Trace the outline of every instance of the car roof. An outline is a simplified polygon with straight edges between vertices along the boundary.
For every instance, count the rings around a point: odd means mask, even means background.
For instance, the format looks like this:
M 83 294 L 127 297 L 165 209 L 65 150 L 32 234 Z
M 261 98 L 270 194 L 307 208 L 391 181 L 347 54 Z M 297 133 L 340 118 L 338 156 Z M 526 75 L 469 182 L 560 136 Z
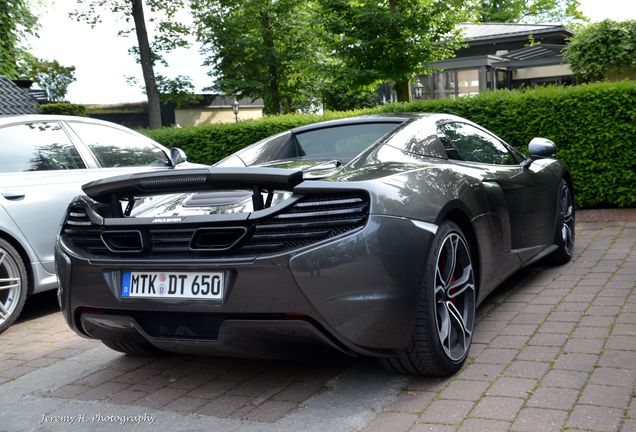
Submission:
M 429 114 L 417 113 L 388 113 L 384 114 L 378 114 L 357 116 L 323 121 L 302 126 L 291 129 L 291 133 L 298 133 L 337 126 L 362 124 L 377 123 L 394 123 L 399 124 L 416 118 L 420 118 L 428 115 Z
M 51 121 L 66 121 L 101 124 L 116 127 L 123 127 L 120 125 L 110 122 L 89 117 L 70 116 L 66 115 L 44 114 L 26 114 L 24 115 L 6 115 L 0 116 L 0 126 L 2 126 L 17 123 Z

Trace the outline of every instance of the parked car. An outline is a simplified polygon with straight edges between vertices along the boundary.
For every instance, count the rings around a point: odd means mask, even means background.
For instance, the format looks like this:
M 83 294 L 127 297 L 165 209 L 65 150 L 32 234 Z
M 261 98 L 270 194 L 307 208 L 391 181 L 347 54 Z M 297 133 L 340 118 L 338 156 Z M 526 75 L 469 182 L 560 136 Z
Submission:
M 141 170 L 170 170 L 176 166 L 187 166 L 185 155 L 180 149 L 169 150 L 139 133 L 118 125 L 94 119 L 66 116 L 39 115 L 0 116 L 0 333 L 9 327 L 21 312 L 27 295 L 57 288 L 57 282 L 54 267 L 54 241 L 69 201 L 80 193 L 82 184 L 95 179 Z
M 84 195 L 71 202 L 56 247 L 61 306 L 68 324 L 80 335 L 102 340 L 107 346 L 126 353 L 143 354 L 157 350 L 205 354 L 278 357 L 311 345 L 326 345 L 350 355 L 374 356 L 388 369 L 409 374 L 448 375 L 458 371 L 467 358 L 473 336 L 476 308 L 493 289 L 518 269 L 544 257 L 559 265 L 571 259 L 574 241 L 573 184 L 567 167 L 555 158 L 556 146 L 545 138 L 532 139 L 527 157 L 487 130 L 463 118 L 442 114 L 398 114 L 390 116 L 360 117 L 320 123 L 286 132 L 246 148 L 210 168 L 125 175 L 84 184 Z

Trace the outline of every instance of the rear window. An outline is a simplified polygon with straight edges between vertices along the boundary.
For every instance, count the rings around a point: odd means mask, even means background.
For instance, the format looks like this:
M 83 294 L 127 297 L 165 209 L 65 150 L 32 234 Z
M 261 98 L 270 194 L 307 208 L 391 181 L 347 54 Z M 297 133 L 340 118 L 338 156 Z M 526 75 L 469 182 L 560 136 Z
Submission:
M 86 168 L 79 154 L 60 124 L 56 122 L 39 122 L 14 125 L 0 128 L 0 168 L 0 172 L 15 172 L 61 170 Z
M 304 159 L 351 159 L 364 150 L 380 138 L 399 126 L 395 123 L 371 123 L 363 124 L 338 126 L 298 133 L 296 136 L 297 148 L 297 157 Z

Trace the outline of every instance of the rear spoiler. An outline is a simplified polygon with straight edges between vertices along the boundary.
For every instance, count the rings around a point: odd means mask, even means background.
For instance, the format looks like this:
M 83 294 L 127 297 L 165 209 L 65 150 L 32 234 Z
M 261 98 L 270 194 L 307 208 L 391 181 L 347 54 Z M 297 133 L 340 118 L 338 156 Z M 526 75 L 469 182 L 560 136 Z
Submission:
M 244 167 L 232 168 L 210 167 L 207 168 L 180 169 L 156 172 L 131 174 L 112 177 L 91 182 L 83 185 L 82 189 L 90 198 L 103 203 L 115 203 L 122 199 L 131 199 L 135 197 L 188 192 L 235 189 L 252 189 L 257 200 L 262 202 L 261 191 L 266 190 L 291 190 L 303 181 L 303 173 L 299 170 L 272 168 L 258 168 Z

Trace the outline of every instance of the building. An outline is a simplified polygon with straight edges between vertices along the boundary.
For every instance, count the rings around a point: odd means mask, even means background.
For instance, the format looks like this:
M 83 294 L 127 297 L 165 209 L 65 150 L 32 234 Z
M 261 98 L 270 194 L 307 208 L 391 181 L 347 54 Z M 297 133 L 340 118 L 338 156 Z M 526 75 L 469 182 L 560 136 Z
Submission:
M 28 92 L 31 82 L 29 81 L 27 86 L 25 82 L 26 89 L 20 88 L 21 81 L 15 82 L 5 77 L 0 76 L 0 115 L 32 114 L 37 113 L 37 102 L 30 96 Z
M 573 32 L 558 24 L 523 24 L 489 23 L 478 24 L 466 23 L 460 26 L 466 46 L 458 50 L 454 58 L 435 62 L 429 65 L 435 71 L 428 75 L 418 75 L 412 82 L 412 99 L 424 99 L 456 97 L 473 95 L 488 89 L 531 87 L 547 83 L 568 84 L 573 81 L 573 75 L 569 65 L 563 63 L 562 52 Z M 380 99 L 390 101 L 396 98 L 386 89 L 380 89 Z
M 227 123 L 244 120 L 258 119 L 263 116 L 264 103 L 262 99 L 242 98 L 238 100 L 238 112 L 235 116 L 233 109 L 234 97 L 223 95 L 209 94 L 201 95 L 201 101 L 197 104 L 192 104 L 185 107 L 175 108 L 175 123 L 180 126 L 209 124 L 218 123 Z

